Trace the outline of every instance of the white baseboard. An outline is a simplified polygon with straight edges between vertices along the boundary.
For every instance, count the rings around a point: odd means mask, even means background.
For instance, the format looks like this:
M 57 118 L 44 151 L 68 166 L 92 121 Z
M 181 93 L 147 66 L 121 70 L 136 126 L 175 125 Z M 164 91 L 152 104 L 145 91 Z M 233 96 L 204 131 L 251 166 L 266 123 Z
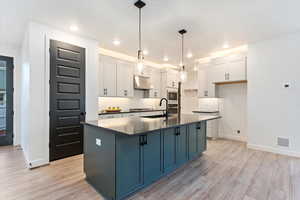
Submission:
M 50 164 L 49 163 L 49 161 L 44 159 L 39 159 L 37 160 L 31 161 L 27 161 L 28 168 L 31 169 L 39 167 L 46 165 Z
M 221 138 L 232 140 L 240 141 L 245 142 L 247 142 L 247 138 L 245 136 L 231 135 L 227 134 L 229 135 L 221 135 Z
M 270 152 L 272 153 L 284 155 L 294 157 L 300 157 L 300 152 L 291 151 L 282 149 L 280 149 L 272 147 L 259 145 L 251 144 L 247 144 L 247 147 L 250 149 L 258 150 L 263 151 Z

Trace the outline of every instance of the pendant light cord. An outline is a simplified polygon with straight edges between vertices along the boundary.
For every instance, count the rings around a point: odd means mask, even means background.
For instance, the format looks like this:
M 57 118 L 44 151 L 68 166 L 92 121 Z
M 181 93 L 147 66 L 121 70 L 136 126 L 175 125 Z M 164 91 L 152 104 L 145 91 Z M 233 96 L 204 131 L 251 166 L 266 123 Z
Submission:
M 182 47 L 181 51 L 182 49 L 181 54 L 181 65 L 183 66 L 181 66 L 184 71 L 184 62 L 183 64 L 184 60 L 184 34 L 182 34 Z
M 139 49 L 141 52 L 141 42 L 142 38 L 141 33 L 141 20 L 142 22 L 141 15 L 141 7 L 139 10 Z

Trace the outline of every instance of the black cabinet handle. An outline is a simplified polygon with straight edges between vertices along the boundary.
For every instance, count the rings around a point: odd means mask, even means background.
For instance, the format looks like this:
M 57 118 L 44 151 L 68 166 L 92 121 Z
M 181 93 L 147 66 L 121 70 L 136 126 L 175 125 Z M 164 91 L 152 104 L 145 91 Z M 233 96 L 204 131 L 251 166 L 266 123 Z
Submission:
M 200 130 L 202 128 L 199 126 L 195 128 L 198 130 Z
M 147 136 L 145 135 L 143 136 L 141 136 L 140 139 L 140 145 L 142 146 L 147 145 Z
M 143 146 L 144 145 L 144 141 L 142 140 L 144 140 L 144 136 L 140 136 L 140 146 Z
M 144 145 L 145 145 L 149 144 L 147 142 L 147 135 L 145 135 L 144 138 L 145 142 L 144 140 Z
M 179 136 L 180 134 L 180 128 L 178 126 L 175 130 L 175 136 Z

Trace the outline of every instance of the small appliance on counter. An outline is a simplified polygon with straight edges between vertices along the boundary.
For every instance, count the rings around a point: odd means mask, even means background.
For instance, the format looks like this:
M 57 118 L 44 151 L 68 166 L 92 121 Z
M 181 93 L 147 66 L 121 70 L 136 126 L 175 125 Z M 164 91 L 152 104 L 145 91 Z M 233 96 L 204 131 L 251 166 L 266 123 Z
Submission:
M 215 139 L 219 138 L 219 119 L 215 119 L 213 120 L 207 121 L 207 137 L 213 140 L 217 140 Z M 204 116 L 220 116 L 220 115 L 219 111 L 207 110 L 195 110 L 197 111 L 193 111 L 193 113 L 198 114 Z

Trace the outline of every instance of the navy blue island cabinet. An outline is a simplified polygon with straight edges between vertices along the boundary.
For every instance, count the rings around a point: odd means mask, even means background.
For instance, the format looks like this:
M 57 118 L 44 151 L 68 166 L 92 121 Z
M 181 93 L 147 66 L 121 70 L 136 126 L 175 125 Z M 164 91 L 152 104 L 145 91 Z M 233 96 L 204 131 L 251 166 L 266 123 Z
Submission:
M 195 123 L 156 130 L 136 135 L 127 135 L 116 131 L 85 124 L 84 129 L 84 170 L 86 174 L 86 180 L 100 193 L 107 199 L 116 200 L 124 199 L 139 190 L 153 183 L 165 175 L 170 173 L 179 167 L 191 160 L 196 158 L 206 150 L 206 121 L 203 121 Z

